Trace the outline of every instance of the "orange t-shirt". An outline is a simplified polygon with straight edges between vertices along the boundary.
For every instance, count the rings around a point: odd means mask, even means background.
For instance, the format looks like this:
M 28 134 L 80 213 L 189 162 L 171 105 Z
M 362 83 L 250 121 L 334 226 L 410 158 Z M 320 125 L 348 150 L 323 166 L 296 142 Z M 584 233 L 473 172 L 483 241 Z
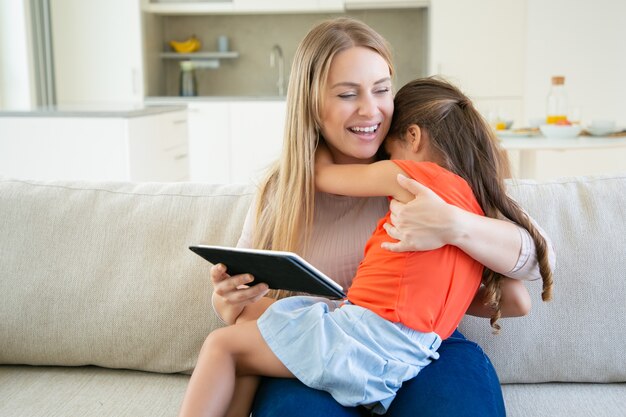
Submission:
M 351 303 L 364 307 L 393 322 L 399 322 L 420 332 L 436 332 L 443 340 L 453 333 L 466 311 L 479 287 L 484 266 L 455 246 L 447 245 L 435 250 L 396 253 L 381 248 L 381 242 L 394 241 L 382 227 L 385 222 L 390 222 L 390 211 L 380 221 L 366 245 L 364 257 L 346 296 Z M 470 187 L 464 179 L 433 163 L 398 160 L 392 160 L 409 176 L 431 189 L 445 201 L 473 213 L 484 215 Z

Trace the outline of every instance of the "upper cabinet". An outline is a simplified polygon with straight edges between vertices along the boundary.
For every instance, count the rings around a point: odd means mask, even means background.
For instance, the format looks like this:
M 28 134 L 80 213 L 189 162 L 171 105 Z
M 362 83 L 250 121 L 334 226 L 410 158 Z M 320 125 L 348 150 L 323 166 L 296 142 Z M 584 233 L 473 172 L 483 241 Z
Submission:
M 249 13 L 278 13 L 335 12 L 347 10 L 380 9 L 423 7 L 428 6 L 430 0 L 296 0 L 209 0 L 203 1 L 165 0 L 142 0 L 142 7 L 144 11 L 159 14 L 226 14 Z
M 327 12 L 340 11 L 344 9 L 344 0 L 300 0 L 296 1 L 290 0 L 229 0 L 219 1 L 211 0 L 203 1 L 157 0 L 142 0 L 142 7 L 144 11 L 159 14 L 226 14 L 249 13 L 286 13 L 309 12 Z
M 346 10 L 373 9 L 381 9 L 385 8 L 389 9 L 394 8 L 405 8 L 426 7 L 430 4 L 430 0 L 343 0 L 344 6 Z
M 247 13 L 262 13 L 266 12 L 277 13 L 304 12 L 338 11 L 343 9 L 343 0 L 300 0 L 296 1 L 290 0 L 273 0 L 269 1 L 261 0 L 233 0 L 235 11 Z
M 93 0 L 86 2 L 82 0 L 56 0 L 50 3 L 51 11 L 56 92 L 58 104 L 101 103 L 141 103 L 144 97 L 143 68 L 143 54 L 141 24 L 141 12 L 138 0 Z

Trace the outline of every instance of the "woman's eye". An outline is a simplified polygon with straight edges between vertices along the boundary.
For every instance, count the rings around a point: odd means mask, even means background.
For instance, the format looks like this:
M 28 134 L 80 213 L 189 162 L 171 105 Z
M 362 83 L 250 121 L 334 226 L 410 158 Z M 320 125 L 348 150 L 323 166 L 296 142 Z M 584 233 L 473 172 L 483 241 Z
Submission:
M 385 88 L 381 88 L 375 91 L 375 93 L 379 94 L 383 94 L 391 91 L 392 90 L 388 87 L 383 87 Z
M 351 98 L 356 96 L 356 94 L 354 93 L 344 93 L 337 95 L 341 98 Z

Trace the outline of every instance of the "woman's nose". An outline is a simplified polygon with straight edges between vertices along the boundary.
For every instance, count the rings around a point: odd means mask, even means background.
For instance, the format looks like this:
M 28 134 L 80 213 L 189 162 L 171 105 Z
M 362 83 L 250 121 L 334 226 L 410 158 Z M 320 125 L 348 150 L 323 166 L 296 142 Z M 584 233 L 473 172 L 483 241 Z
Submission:
M 359 115 L 368 117 L 376 115 L 378 111 L 378 104 L 374 97 L 370 95 L 364 95 L 359 103 L 359 107 L 358 111 Z

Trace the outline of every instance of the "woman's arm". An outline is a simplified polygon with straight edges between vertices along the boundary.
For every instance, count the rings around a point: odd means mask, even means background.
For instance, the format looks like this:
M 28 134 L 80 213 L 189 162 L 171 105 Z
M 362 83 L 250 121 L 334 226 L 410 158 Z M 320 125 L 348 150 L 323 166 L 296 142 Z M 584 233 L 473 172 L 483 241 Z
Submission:
M 533 243 L 526 230 L 509 221 L 490 218 L 473 214 L 452 205 L 447 204 L 428 188 L 415 181 L 399 175 L 398 182 L 414 195 L 414 199 L 406 204 L 393 200 L 390 205 L 392 224 L 385 225 L 388 234 L 400 242 L 383 244 L 386 249 L 394 251 L 426 250 L 438 248 L 446 244 L 457 246 L 473 258 L 492 270 L 515 279 L 535 279 L 540 277 Z M 548 242 L 550 263 L 554 265 L 554 252 L 546 235 L 542 233 Z
M 525 286 L 523 281 L 509 278 L 504 278 L 501 283 L 501 317 L 518 317 L 526 315 L 530 312 L 531 306 L 531 301 L 530 296 Z M 493 309 L 483 303 L 485 287 L 481 286 L 468 309 L 465 313 L 479 317 L 490 318 L 493 313 Z
M 224 265 L 218 264 L 211 267 L 210 276 L 213 285 L 212 302 L 213 308 L 218 317 L 226 324 L 233 324 L 237 322 L 258 318 L 271 302 L 270 298 L 264 297 L 270 290 L 264 282 L 254 286 L 246 285 L 255 278 L 249 274 L 229 275 Z M 252 248 L 252 238 L 254 231 L 254 201 L 247 214 L 241 235 L 236 247 Z

